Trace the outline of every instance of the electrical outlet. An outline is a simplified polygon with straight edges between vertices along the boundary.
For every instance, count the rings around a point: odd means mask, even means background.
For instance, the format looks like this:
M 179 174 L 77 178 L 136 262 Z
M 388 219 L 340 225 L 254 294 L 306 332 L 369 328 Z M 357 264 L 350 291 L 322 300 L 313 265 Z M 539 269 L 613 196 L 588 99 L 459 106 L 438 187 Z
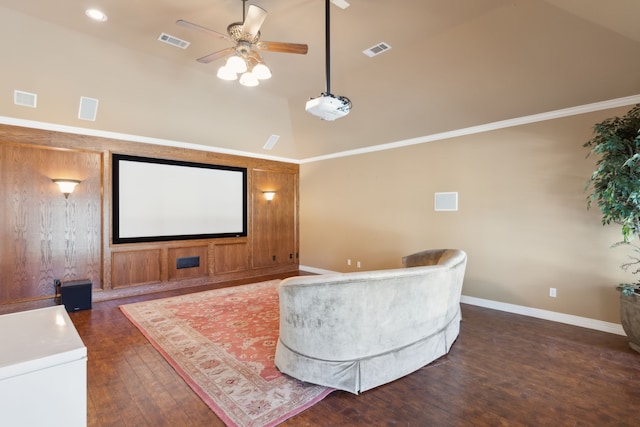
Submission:
M 549 291 L 549 296 L 555 298 L 557 296 L 556 292 L 556 288 L 550 288 Z
M 357 261 L 357 265 L 356 263 L 357 268 L 361 268 L 361 262 L 359 261 Z
M 347 259 L 347 266 L 351 266 L 351 259 Z

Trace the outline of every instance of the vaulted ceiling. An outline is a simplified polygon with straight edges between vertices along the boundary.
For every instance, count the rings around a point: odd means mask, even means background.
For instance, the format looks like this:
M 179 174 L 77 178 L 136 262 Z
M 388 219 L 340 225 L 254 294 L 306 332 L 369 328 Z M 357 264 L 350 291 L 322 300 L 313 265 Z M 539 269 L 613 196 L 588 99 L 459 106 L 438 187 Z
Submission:
M 0 0 L 0 19 L 2 70 L 0 81 L 0 115 L 6 119 L 48 123 L 187 145 L 250 153 L 260 156 L 299 160 L 420 137 L 530 115 L 640 94 L 640 3 L 636 0 L 411 0 L 350 0 L 348 9 L 331 6 L 331 93 L 350 97 L 354 107 L 349 115 L 333 122 L 322 121 L 304 111 L 305 102 L 325 90 L 324 2 L 320 0 L 249 0 L 269 12 L 261 30 L 263 40 L 309 44 L 308 55 L 263 52 L 274 77 L 252 89 L 218 79 L 215 74 L 222 61 L 203 65 L 195 59 L 230 46 L 228 41 L 175 25 L 181 18 L 224 33 L 228 24 L 242 20 L 242 0 Z M 96 121 L 78 120 L 79 98 L 83 96 L 100 100 Z M 14 89 L 37 94 L 37 108 L 14 105 Z M 191 42 L 184 50 L 157 41 L 162 32 Z M 93 22 L 84 15 L 87 7 L 101 8 L 110 18 L 105 22 Z M 392 48 L 372 59 L 362 52 L 382 41 Z M 281 136 L 271 151 L 262 147 L 271 135 Z

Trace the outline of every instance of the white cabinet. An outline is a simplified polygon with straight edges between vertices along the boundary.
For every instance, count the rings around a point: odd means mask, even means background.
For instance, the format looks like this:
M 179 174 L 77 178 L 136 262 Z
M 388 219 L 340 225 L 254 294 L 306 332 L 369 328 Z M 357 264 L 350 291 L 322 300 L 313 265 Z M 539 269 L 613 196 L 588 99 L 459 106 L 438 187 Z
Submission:
M 87 350 L 63 306 L 45 308 L 0 316 L 0 426 L 87 426 L 87 378 L 86 374 Z

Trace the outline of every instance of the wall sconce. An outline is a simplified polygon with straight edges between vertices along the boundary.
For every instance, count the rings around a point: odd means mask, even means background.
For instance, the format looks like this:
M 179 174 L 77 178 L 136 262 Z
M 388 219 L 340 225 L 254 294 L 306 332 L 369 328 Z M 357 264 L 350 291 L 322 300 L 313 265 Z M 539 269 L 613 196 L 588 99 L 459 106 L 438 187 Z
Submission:
M 276 193 L 275 191 L 263 191 L 263 193 L 267 201 L 272 201 Z
M 77 180 L 67 179 L 53 179 L 52 181 L 58 185 L 60 189 L 60 191 L 64 194 L 66 199 L 74 190 L 74 189 L 81 181 Z

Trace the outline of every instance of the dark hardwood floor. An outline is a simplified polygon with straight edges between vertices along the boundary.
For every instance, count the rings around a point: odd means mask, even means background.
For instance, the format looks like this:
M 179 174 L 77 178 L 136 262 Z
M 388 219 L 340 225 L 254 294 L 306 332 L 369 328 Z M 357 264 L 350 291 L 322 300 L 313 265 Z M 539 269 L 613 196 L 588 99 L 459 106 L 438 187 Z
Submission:
M 467 305 L 462 305 L 463 317 L 460 336 L 448 355 L 406 377 L 356 396 L 345 392 L 334 392 L 316 405 L 282 424 L 288 426 L 640 426 L 640 355 L 629 348 L 625 337 Z M 93 309 L 69 314 L 88 349 L 88 426 L 220 426 L 224 425 L 174 371 L 133 325 L 120 313 L 119 305 L 149 299 L 209 289 L 203 287 L 94 303 Z

